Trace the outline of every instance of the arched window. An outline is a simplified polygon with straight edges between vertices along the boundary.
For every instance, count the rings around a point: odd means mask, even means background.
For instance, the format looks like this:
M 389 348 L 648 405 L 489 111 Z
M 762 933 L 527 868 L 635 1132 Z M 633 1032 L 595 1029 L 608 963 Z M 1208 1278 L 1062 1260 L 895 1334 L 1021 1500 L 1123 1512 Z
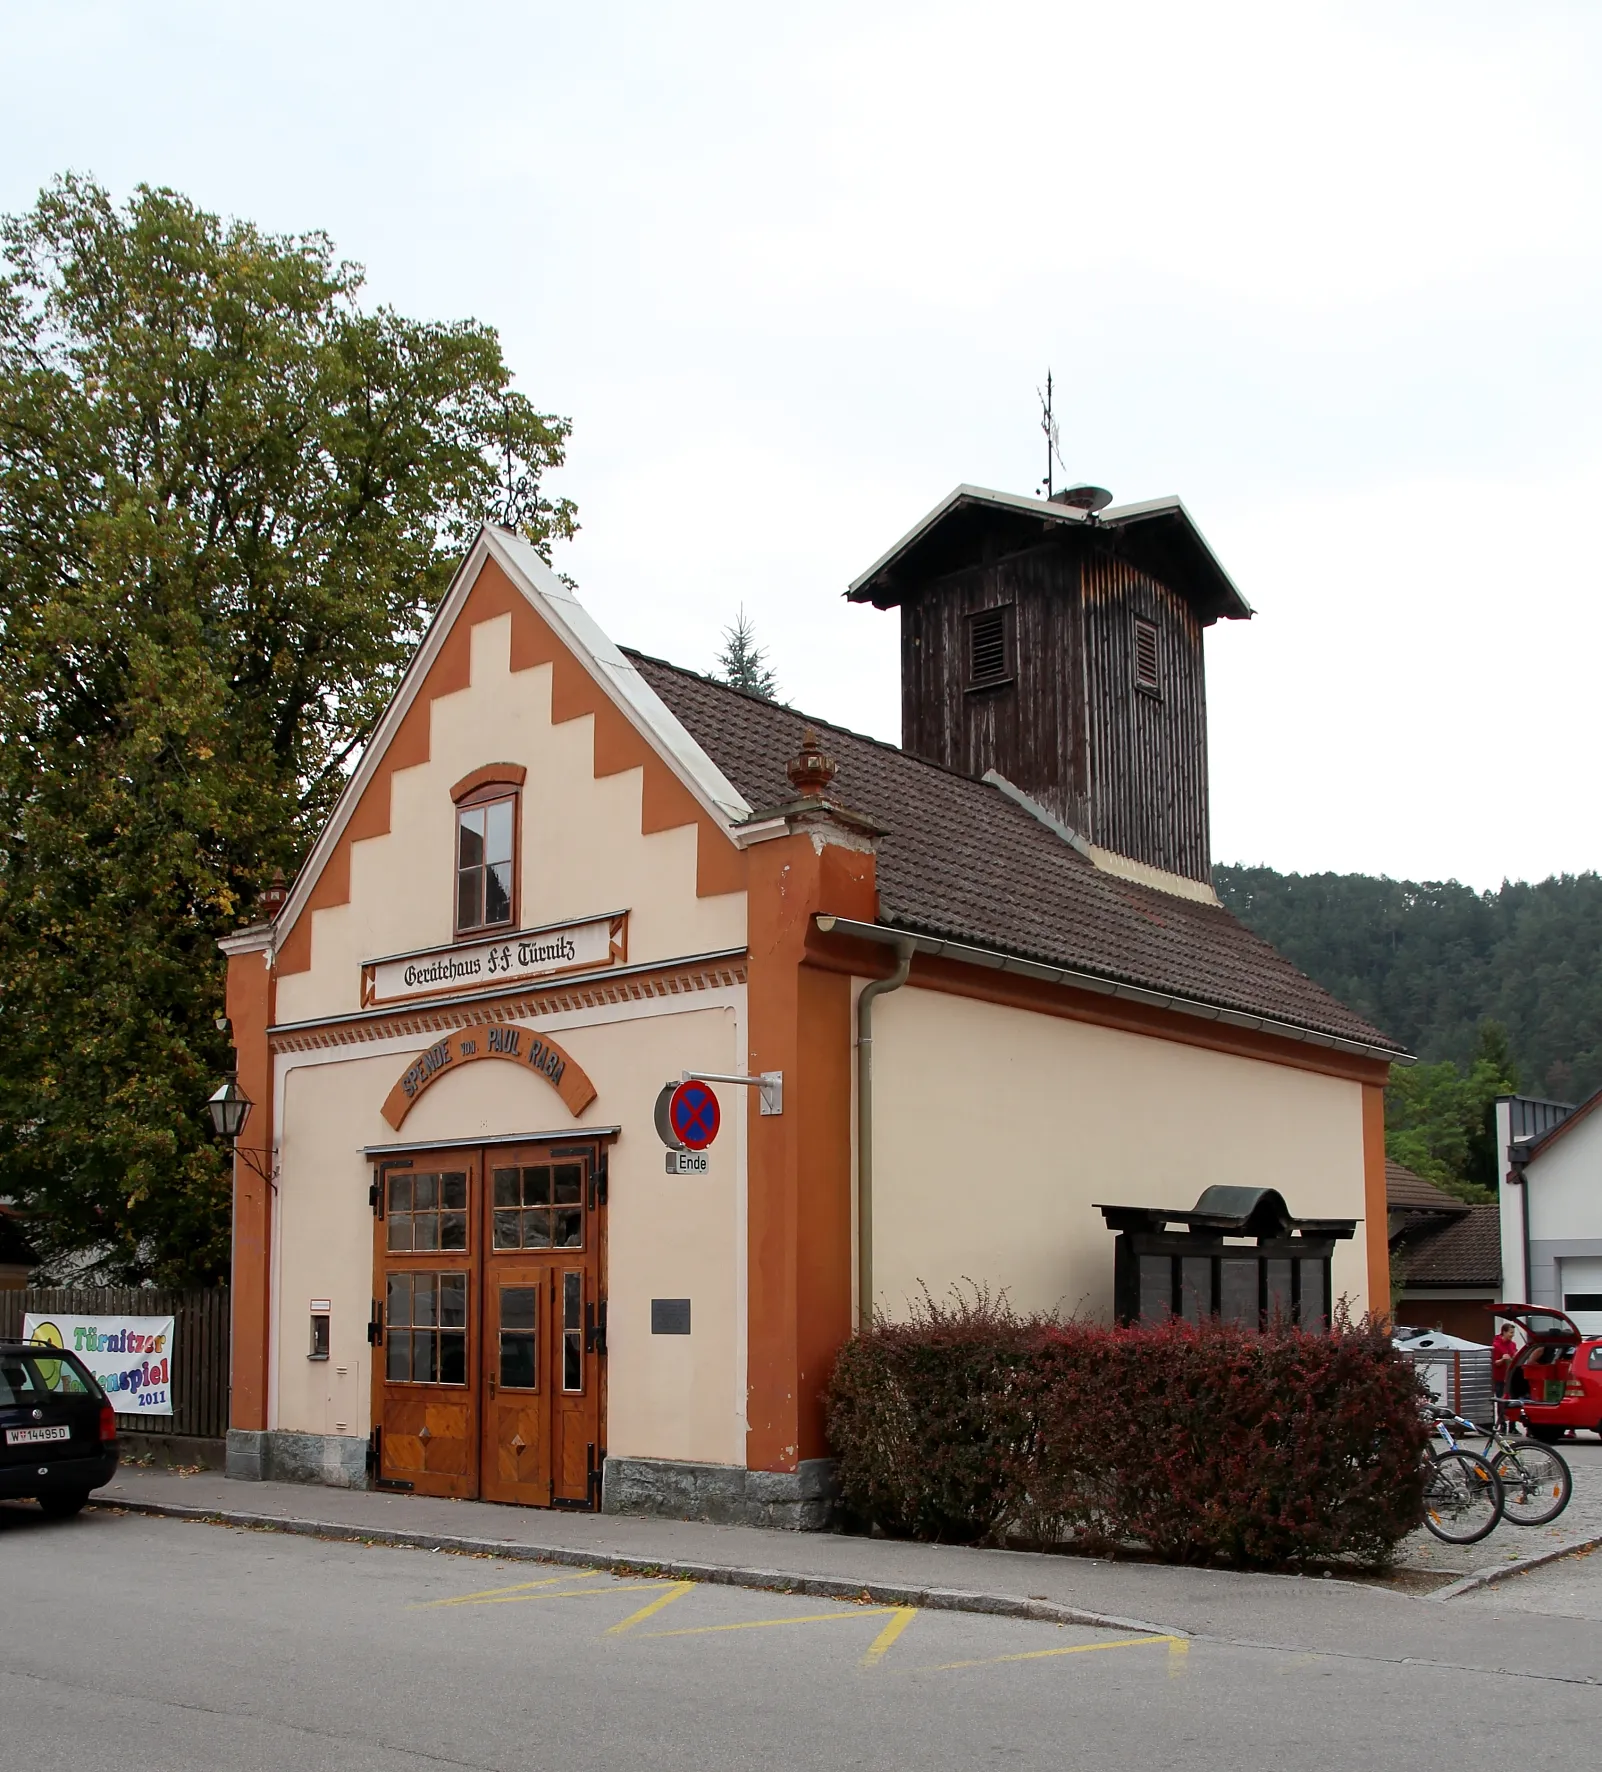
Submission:
M 521 766 L 499 762 L 475 770 L 456 784 L 451 793 L 456 806 L 455 931 L 459 935 L 510 928 L 517 922 L 519 901 L 518 858 L 520 831 L 520 797 L 527 771 Z

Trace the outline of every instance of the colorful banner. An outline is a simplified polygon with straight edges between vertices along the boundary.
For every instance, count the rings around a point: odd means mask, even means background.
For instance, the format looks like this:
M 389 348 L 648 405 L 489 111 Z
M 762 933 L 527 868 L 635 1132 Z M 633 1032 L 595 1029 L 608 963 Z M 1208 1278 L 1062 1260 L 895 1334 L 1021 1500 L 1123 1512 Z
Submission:
M 78 1356 L 98 1380 L 118 1415 L 170 1416 L 173 1412 L 170 1367 L 175 1328 L 175 1317 L 117 1317 L 27 1313 L 24 1318 L 23 1339 L 69 1350 Z

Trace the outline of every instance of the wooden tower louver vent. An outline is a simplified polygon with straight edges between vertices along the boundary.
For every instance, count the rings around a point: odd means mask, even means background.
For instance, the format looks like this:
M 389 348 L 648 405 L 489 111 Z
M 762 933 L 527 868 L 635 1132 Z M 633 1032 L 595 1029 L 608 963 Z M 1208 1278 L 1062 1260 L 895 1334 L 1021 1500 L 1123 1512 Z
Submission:
M 1011 676 L 1008 641 L 1008 607 L 1002 606 L 977 613 L 969 617 L 969 682 L 971 687 L 981 687 L 1007 681 Z
M 1135 678 L 1137 686 L 1144 689 L 1157 689 L 1159 685 L 1158 632 L 1156 625 L 1138 617 L 1134 622 L 1135 656 Z

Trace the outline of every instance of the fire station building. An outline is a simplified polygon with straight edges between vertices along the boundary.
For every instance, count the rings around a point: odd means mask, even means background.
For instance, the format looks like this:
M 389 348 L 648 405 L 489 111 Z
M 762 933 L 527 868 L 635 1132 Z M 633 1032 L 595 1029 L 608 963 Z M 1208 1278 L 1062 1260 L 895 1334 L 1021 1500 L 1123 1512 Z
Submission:
M 1210 624 L 1251 614 L 1177 499 L 1103 510 L 960 487 L 849 589 L 863 620 L 901 620 L 903 746 L 872 740 L 614 645 L 526 542 L 494 528 L 480 534 L 285 903 L 224 943 L 239 1084 L 255 1105 L 236 1161 L 231 1475 L 382 1485 L 420 1493 L 802 1526 L 823 1520 L 829 1473 L 822 1395 L 835 1353 L 861 1318 L 971 1279 L 1026 1309 L 1111 1314 L 1115 1244 L 1100 1206 L 1186 1210 L 1208 1186 L 1276 1190 L 1302 1219 L 1361 1220 L 1320 1290 L 1269 1299 L 1312 1322 L 1343 1294 L 1357 1311 L 1387 1302 L 1383 1087 L 1398 1050 L 1224 912 L 1210 886 L 1203 639 Z M 713 1109 L 682 1139 L 658 1105 L 687 1073 L 705 1078 L 720 1125 L 699 1154 Z M 1178 1288 L 1177 1309 L 1220 1308 Z

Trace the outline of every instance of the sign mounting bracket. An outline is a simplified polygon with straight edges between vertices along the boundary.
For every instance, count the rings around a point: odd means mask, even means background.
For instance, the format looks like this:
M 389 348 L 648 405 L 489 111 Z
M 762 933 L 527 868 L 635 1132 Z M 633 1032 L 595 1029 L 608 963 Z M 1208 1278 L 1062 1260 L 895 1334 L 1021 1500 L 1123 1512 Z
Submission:
M 783 1113 L 783 1071 L 771 1071 L 752 1076 L 708 1072 L 700 1070 L 685 1070 L 680 1078 L 682 1082 L 698 1081 L 751 1087 L 760 1090 L 760 1113 L 764 1116 L 777 1116 Z

